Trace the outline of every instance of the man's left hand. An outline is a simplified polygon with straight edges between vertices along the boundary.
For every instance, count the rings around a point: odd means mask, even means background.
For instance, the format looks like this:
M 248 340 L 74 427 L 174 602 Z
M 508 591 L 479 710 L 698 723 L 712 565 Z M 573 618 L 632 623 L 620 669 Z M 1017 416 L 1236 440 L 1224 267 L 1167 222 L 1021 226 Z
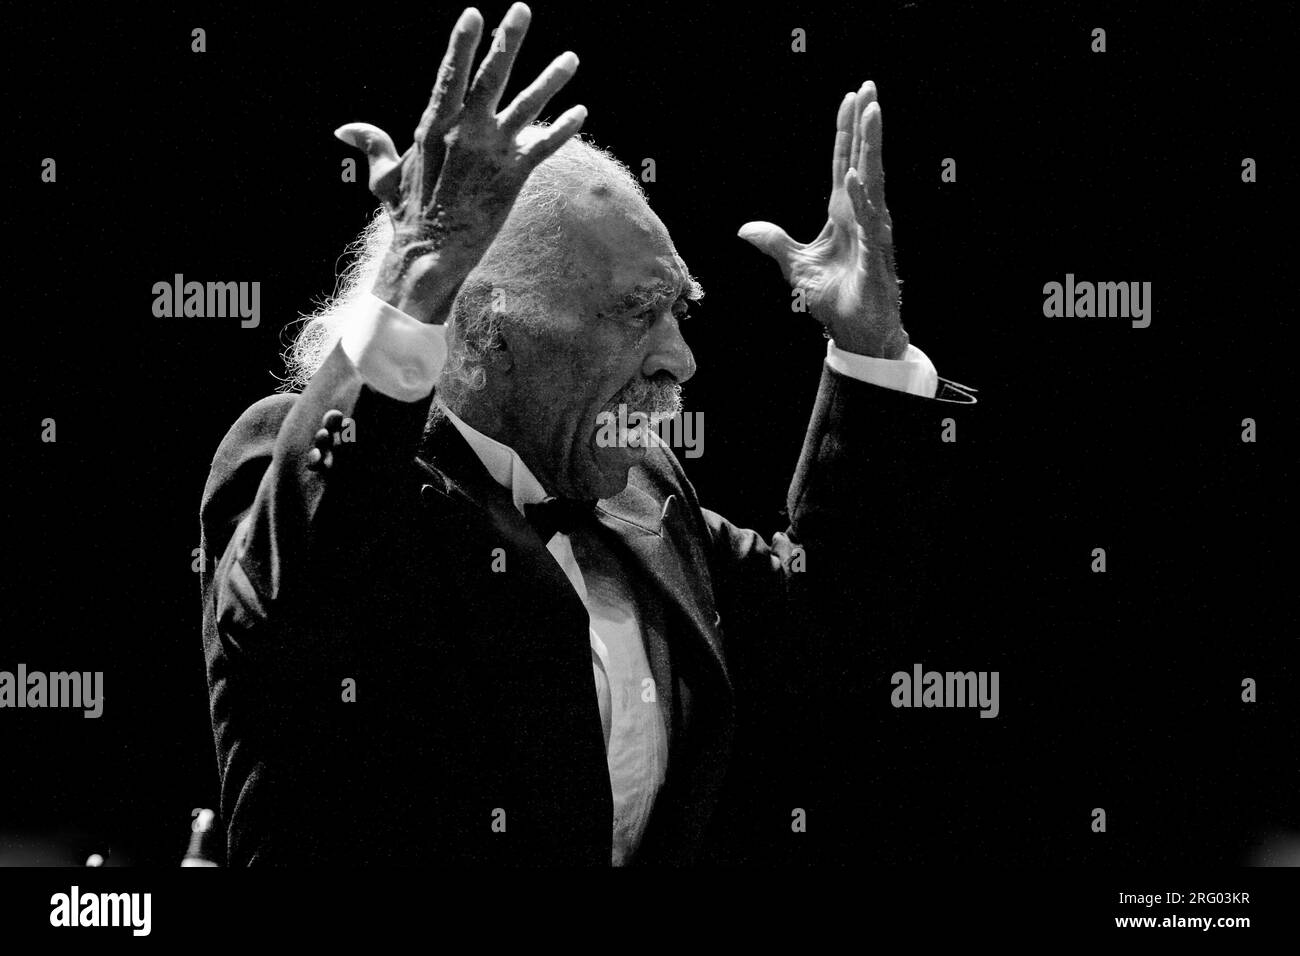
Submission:
M 892 249 L 892 226 L 884 195 L 881 110 L 873 81 L 866 81 L 857 93 L 848 93 L 839 106 L 833 156 L 832 190 L 826 225 L 813 243 L 796 243 L 783 229 L 769 222 L 746 222 L 738 234 L 776 260 L 793 288 L 803 291 L 805 307 L 825 328 L 839 348 L 859 354 L 888 359 L 903 358 L 909 339 L 900 321 L 899 290 Z

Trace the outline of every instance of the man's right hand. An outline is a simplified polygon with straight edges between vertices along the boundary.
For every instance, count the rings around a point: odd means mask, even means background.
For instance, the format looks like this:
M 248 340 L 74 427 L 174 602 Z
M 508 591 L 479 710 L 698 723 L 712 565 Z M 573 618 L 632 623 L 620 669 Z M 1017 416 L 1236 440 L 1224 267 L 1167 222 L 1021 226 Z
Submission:
M 492 243 L 530 172 L 580 129 L 587 115 L 583 105 L 571 107 L 540 136 L 526 131 L 552 97 L 574 74 L 579 60 L 571 51 L 558 56 L 502 113 L 495 112 L 532 15 L 526 5 L 516 2 L 508 11 L 471 85 L 469 73 L 484 24 L 476 8 L 465 9 L 455 26 L 429 102 L 415 131 L 413 145 L 399 158 L 390 135 L 370 124 L 354 123 L 340 127 L 334 135 L 368 154 L 370 190 L 383 202 L 394 225 L 394 242 L 372 291 L 376 296 L 425 323 L 444 324 L 457 291 Z

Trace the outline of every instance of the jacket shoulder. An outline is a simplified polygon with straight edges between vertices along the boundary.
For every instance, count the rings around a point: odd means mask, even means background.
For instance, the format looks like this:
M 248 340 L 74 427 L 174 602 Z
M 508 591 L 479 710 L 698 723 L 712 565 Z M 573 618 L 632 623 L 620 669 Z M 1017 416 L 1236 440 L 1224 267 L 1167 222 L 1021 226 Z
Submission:
M 215 530 L 214 525 L 234 520 L 249 506 L 255 495 L 262 476 L 270 462 L 277 436 L 297 397 L 297 393 L 283 393 L 264 397 L 245 410 L 226 433 L 213 457 L 204 490 L 201 507 L 201 521 L 205 533 Z

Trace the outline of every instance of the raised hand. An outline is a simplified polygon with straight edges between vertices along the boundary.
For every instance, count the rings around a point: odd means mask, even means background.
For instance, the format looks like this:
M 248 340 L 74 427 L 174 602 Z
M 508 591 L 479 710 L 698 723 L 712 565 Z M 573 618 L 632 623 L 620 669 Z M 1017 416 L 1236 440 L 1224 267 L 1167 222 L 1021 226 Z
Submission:
M 358 122 L 340 127 L 334 135 L 368 155 L 370 190 L 385 204 L 394 225 L 394 241 L 373 293 L 424 322 L 444 323 L 457 290 L 492 243 L 530 172 L 580 129 L 586 117 L 585 106 L 573 106 L 541 134 L 527 128 L 576 71 L 579 59 L 570 51 L 559 56 L 499 114 L 496 109 L 532 15 L 525 4 L 515 3 L 504 17 L 491 47 L 470 84 L 470 68 L 483 31 L 483 20 L 476 8 L 465 9 L 455 26 L 427 106 L 414 133 L 414 144 L 400 158 L 388 133 L 372 125 Z
M 783 229 L 769 222 L 750 222 L 741 227 L 739 235 L 776 260 L 792 287 L 803 290 L 806 307 L 835 340 L 837 346 L 861 354 L 897 360 L 906 352 L 908 339 L 899 314 L 899 287 L 892 250 L 892 222 L 885 204 L 881 112 L 874 83 L 868 80 L 856 93 L 846 94 L 839 107 L 832 165 L 832 188 L 826 225 L 816 239 L 807 244 L 795 242 Z

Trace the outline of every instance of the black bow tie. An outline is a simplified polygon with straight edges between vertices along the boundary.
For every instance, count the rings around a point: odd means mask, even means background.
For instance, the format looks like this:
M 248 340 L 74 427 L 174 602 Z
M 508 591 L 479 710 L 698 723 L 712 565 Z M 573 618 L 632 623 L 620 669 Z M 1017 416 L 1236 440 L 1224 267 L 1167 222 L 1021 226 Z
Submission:
M 555 533 L 569 534 L 582 523 L 593 518 L 596 501 L 559 498 L 553 497 L 538 503 L 524 505 L 524 515 L 544 542 L 548 542 Z

